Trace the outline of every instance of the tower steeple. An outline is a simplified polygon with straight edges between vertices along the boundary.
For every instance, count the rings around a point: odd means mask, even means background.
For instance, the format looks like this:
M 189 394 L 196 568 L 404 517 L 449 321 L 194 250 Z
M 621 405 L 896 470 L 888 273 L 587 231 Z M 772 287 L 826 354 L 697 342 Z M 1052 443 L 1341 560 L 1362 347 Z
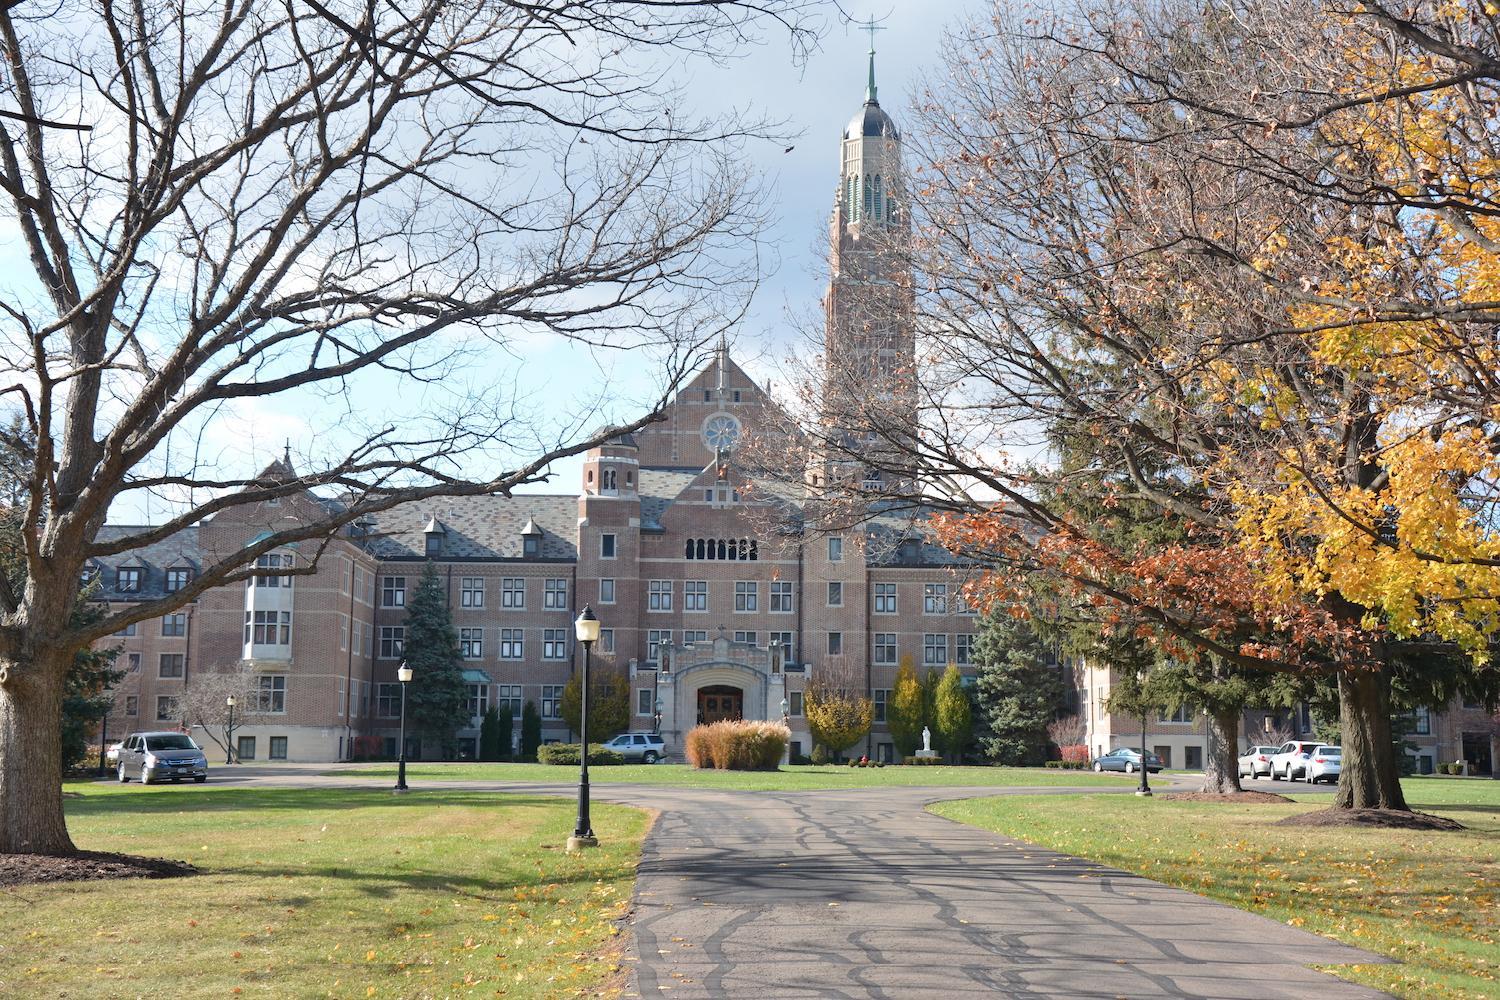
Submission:
M 875 68 L 875 51 L 873 39 L 873 32 L 879 29 L 872 24 L 867 27 L 871 32 L 871 46 L 868 53 L 868 80 L 866 90 L 866 104 L 878 104 L 878 90 L 876 85 Z

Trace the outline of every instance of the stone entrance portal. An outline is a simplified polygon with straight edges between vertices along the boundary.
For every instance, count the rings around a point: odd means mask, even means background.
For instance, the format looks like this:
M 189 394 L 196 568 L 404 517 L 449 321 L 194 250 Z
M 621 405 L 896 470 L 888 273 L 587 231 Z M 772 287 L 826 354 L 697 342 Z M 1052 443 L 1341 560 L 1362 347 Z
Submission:
M 743 718 L 744 700 L 744 693 L 741 688 L 720 684 L 703 686 L 698 692 L 697 723 L 708 724 L 726 719 L 739 720 Z

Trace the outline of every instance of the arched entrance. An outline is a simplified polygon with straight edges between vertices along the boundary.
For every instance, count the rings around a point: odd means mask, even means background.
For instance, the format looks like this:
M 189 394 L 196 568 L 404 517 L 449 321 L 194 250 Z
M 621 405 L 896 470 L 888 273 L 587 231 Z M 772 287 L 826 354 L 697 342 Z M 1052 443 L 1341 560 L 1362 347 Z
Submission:
M 738 720 L 743 718 L 744 700 L 743 689 L 730 685 L 716 684 L 702 687 L 698 691 L 697 722 L 701 724 L 707 724 L 726 719 Z

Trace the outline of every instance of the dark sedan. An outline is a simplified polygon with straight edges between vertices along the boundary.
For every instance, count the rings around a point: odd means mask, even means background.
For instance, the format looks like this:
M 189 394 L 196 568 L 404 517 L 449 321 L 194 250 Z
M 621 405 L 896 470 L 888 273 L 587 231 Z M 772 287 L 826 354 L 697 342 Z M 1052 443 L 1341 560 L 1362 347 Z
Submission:
M 1094 759 L 1093 770 L 1097 772 L 1110 771 L 1121 771 L 1125 773 L 1137 773 L 1141 767 L 1141 752 L 1134 748 L 1119 748 Z M 1164 765 L 1161 759 L 1154 752 L 1146 756 L 1146 766 L 1149 773 L 1155 773 L 1161 771 Z

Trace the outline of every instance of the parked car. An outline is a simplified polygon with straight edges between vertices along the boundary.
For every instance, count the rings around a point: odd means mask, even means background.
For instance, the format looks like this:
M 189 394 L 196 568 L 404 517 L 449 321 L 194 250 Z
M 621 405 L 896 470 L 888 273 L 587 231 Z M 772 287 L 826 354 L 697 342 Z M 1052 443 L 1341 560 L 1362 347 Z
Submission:
M 1314 741 L 1288 741 L 1282 745 L 1276 753 L 1271 756 L 1271 779 L 1276 780 L 1286 779 L 1293 780 L 1303 776 L 1309 756 L 1320 744 Z
M 205 752 L 187 735 L 179 732 L 166 731 L 130 734 L 119 748 L 116 770 L 119 782 L 126 782 L 136 776 L 144 785 L 163 780 L 178 782 L 187 777 L 201 784 L 207 780 L 207 764 Z
M 124 741 L 116 741 L 109 744 L 106 749 L 105 758 L 108 764 L 113 765 L 118 763 L 120 749 Z
M 1304 775 L 1309 784 L 1323 781 L 1337 784 L 1341 771 L 1341 747 L 1329 745 L 1318 745 L 1313 750 L 1304 770 Z
M 1093 770 L 1097 772 L 1110 771 L 1122 771 L 1126 773 L 1135 773 L 1141 768 L 1141 752 L 1134 748 L 1118 748 L 1095 759 L 1093 763 Z M 1155 753 L 1149 753 L 1146 758 L 1146 766 L 1149 773 L 1155 773 L 1162 770 L 1163 762 Z
M 655 733 L 631 732 L 617 736 L 603 744 L 603 747 L 619 752 L 627 763 L 634 762 L 653 764 L 664 758 L 666 754 L 664 741 L 660 735 Z
M 1238 757 L 1238 772 L 1240 777 L 1258 778 L 1264 775 L 1269 776 L 1271 772 L 1270 761 L 1271 756 L 1279 752 L 1279 746 L 1259 745 L 1248 748 L 1246 752 Z

